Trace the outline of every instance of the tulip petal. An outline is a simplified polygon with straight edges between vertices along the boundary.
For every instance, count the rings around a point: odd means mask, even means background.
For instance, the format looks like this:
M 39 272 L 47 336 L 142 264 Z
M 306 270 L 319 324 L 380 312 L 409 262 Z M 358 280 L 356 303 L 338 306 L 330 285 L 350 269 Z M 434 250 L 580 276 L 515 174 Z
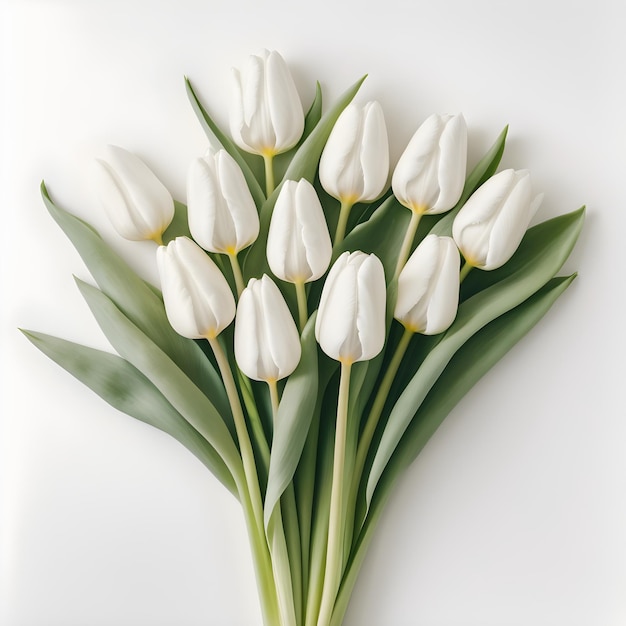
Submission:
M 281 294 L 275 283 L 265 274 L 261 280 L 252 278 L 240 296 L 235 325 L 235 357 L 239 367 L 249 378 L 262 381 L 276 381 L 292 373 L 300 360 L 301 352 L 300 338 L 295 323 Z
M 117 146 L 106 146 L 106 161 L 98 160 L 96 168 L 96 188 L 100 193 L 101 201 L 114 227 L 122 237 L 132 240 L 147 240 L 161 235 L 173 219 L 174 213 L 174 202 L 168 190 L 142 160 L 135 155 Z
M 277 51 L 271 51 L 267 59 L 266 66 L 266 94 L 268 105 L 269 118 L 275 133 L 275 141 L 273 148 L 278 152 L 283 152 L 294 146 L 303 134 L 304 128 L 304 114 L 301 102 L 293 79 L 282 56 Z
M 224 150 L 220 150 L 215 157 L 216 167 L 222 195 L 235 232 L 234 250 L 237 252 L 247 247 L 259 236 L 259 219 L 255 204 L 247 186 L 242 171 L 231 156 Z
M 439 141 L 439 153 L 440 157 L 438 165 L 439 196 L 431 208 L 430 213 L 435 214 L 445 212 L 453 208 L 460 198 L 465 182 L 467 159 L 467 129 L 464 117 L 459 115 L 445 117 L 446 124 Z
M 386 325 L 385 321 L 386 313 L 386 286 L 383 265 L 375 255 L 367 255 L 358 269 L 357 280 L 357 295 L 358 299 L 356 325 L 361 349 L 361 353 L 357 360 L 369 360 L 375 357 L 382 350 L 385 340 Z
M 377 257 L 358 251 L 353 253 L 344 252 L 333 265 L 328 275 L 321 295 L 316 322 L 316 338 L 323 351 L 333 359 L 350 363 L 373 358 L 381 350 L 384 343 L 385 327 L 386 288 L 382 264 Z
M 298 364 L 301 356 L 300 336 L 294 321 L 283 297 L 275 283 L 265 274 L 261 280 L 260 301 L 263 319 L 264 340 L 267 346 L 271 361 L 276 373 L 271 378 L 278 380 L 292 373 Z
M 389 145 L 386 125 L 382 108 L 378 102 L 374 101 L 367 104 L 364 108 L 363 134 L 361 146 L 360 158 L 364 187 L 359 201 L 372 201 L 379 197 L 386 185 L 389 174 Z

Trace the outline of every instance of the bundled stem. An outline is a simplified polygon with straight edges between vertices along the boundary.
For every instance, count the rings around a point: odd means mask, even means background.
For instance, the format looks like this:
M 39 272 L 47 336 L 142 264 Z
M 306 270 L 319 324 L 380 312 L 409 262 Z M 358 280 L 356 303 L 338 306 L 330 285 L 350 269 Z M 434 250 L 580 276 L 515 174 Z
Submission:
M 234 420 L 244 468 L 245 484 L 238 485 L 250 536 L 264 613 L 267 625 L 275 624 L 279 614 L 278 609 L 276 590 L 272 575 L 272 562 L 266 540 L 263 522 L 263 507 L 254 455 L 236 385 L 227 357 L 217 337 L 207 337 L 208 341 L 213 351 L 227 394 Z
M 349 388 L 352 362 L 342 362 L 337 413 L 333 468 L 328 539 L 325 574 L 319 617 L 317 622 L 318 626 L 327 626 L 330 622 L 337 592 L 341 581 L 343 548 L 342 544 L 344 532 L 344 520 L 342 514 L 344 507 L 344 471 L 348 424 Z

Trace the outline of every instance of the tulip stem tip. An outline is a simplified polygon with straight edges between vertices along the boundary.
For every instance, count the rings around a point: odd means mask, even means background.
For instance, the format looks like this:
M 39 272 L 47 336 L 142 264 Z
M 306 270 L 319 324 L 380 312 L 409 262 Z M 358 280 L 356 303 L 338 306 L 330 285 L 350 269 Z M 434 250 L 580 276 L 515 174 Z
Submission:
M 469 263 L 466 261 L 461 269 L 460 274 L 460 283 L 462 283 L 474 266 Z
M 268 379 L 267 382 L 270 394 L 273 418 L 274 422 L 276 421 L 278 412 L 279 404 L 279 395 L 278 391 L 277 382 L 275 379 Z
M 351 200 L 342 200 L 341 203 L 340 212 L 336 229 L 334 241 L 334 245 L 337 246 L 342 243 L 345 236 L 349 214 L 354 204 Z
M 264 153 L 263 156 L 265 169 L 266 191 L 266 197 L 270 196 L 274 190 L 275 186 L 273 163 L 274 155 L 273 153 Z
M 394 278 L 398 278 L 410 255 L 414 239 L 423 213 L 421 213 L 411 209 L 411 218 L 405 234 L 398 258 Z
M 337 412 L 336 428 L 329 519 L 329 527 L 326 562 L 324 580 L 319 617 L 317 626 L 328 626 L 332 617 L 336 597 L 341 580 L 343 563 L 344 511 L 344 478 L 348 422 L 349 392 L 352 362 L 342 360 Z
M 307 298 L 305 284 L 303 281 L 297 281 L 294 283 L 297 297 L 298 310 L 299 318 L 299 326 L 300 332 L 302 332 L 308 320 L 308 313 Z
M 236 252 L 234 253 L 229 253 L 228 256 L 230 261 L 233 274 L 235 281 L 237 292 L 238 297 L 240 297 L 245 287 L 242 273 L 240 265 L 237 256 Z

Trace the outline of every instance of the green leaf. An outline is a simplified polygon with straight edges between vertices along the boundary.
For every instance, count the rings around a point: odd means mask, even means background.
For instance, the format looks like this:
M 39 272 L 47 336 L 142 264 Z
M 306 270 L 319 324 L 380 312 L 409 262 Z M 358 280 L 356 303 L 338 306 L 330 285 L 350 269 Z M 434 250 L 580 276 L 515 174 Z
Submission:
M 24 335 L 46 355 L 88 387 L 115 408 L 174 437 L 201 461 L 235 497 L 238 497 L 235 483 L 231 474 L 223 461 L 213 448 L 172 406 L 146 377 L 128 362 L 116 355 L 91 348 L 38 332 L 23 330 Z
M 344 93 L 330 110 L 326 112 L 296 153 L 285 173 L 283 180 L 293 180 L 298 181 L 303 178 L 313 183 L 321 153 L 336 121 L 340 114 L 352 100 L 358 91 L 365 78 L 365 76 L 353 85 Z M 272 212 L 281 187 L 279 184 L 263 205 L 260 212 L 260 232 L 256 241 L 249 250 L 246 256 L 243 269 L 246 281 L 251 277 L 259 277 L 264 273 L 270 273 L 266 258 L 267 239 Z
M 195 113 L 209 139 L 216 139 L 240 166 L 256 205 L 260 207 L 265 200 L 265 195 L 258 181 L 247 162 L 241 154 L 238 148 L 235 144 L 218 126 L 210 116 L 198 98 L 189 79 L 185 76 L 185 84 L 188 97 Z
M 242 476 L 242 464 L 239 452 L 225 423 L 213 404 L 173 361 L 117 308 L 113 301 L 97 289 L 77 279 L 77 283 L 82 294 L 103 331 L 116 351 L 149 379 L 172 405 L 210 444 L 220 456 L 236 479 Z
M 234 433 L 234 427 L 227 398 L 221 379 L 202 350 L 194 341 L 178 335 L 169 324 L 159 292 L 137 276 L 124 260 L 111 249 L 92 226 L 61 208 L 52 201 L 43 182 L 41 188 L 42 196 L 49 212 L 73 244 L 100 288 L 134 324 L 168 355 L 207 396 L 228 422 L 230 430 Z
M 265 522 L 267 527 L 275 506 L 283 493 L 292 480 L 300 459 L 311 423 L 317 399 L 318 385 L 318 370 L 317 345 L 314 332 L 316 315 L 314 314 L 309 320 L 302 334 L 302 356 L 296 369 L 289 377 L 283 392 L 274 426 L 274 434 L 271 451 L 268 484 L 265 501 Z
M 455 322 L 426 357 L 419 369 L 407 386 L 391 411 L 373 462 L 367 485 L 367 500 L 369 504 L 379 479 L 415 412 L 454 354 L 470 337 L 491 321 L 518 305 L 538 290 L 558 271 L 569 255 L 580 233 L 585 212 L 581 210 L 549 220 L 531 229 L 527 235 L 534 245 L 526 245 L 519 251 L 519 258 L 513 263 L 514 271 L 498 283 L 478 293 L 461 304 Z
M 522 304 L 501 316 L 476 333 L 454 356 L 418 410 L 381 478 L 371 503 L 368 515 L 346 569 L 334 610 L 331 626 L 341 626 L 355 582 L 385 505 L 397 480 L 406 468 L 417 456 L 431 436 L 449 413 L 484 374 L 496 364 L 545 314 L 556 300 L 571 283 L 575 276 L 563 278 L 554 278 Z

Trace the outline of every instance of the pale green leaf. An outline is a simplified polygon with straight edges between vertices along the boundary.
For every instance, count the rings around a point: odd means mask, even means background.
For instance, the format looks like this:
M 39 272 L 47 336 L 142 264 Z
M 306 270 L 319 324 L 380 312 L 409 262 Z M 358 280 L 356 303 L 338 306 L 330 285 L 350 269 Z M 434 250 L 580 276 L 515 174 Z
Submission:
M 208 113 L 198 98 L 189 79 L 185 76 L 185 84 L 190 103 L 209 139 L 215 138 L 240 166 L 257 207 L 261 206 L 265 200 L 265 195 L 258 181 L 245 158 L 242 155 L 235 143 L 221 130 Z
M 50 358 L 97 394 L 115 408 L 141 421 L 151 425 L 171 435 L 195 455 L 218 479 L 237 498 L 237 490 L 231 474 L 223 461 L 213 448 L 172 406 L 146 377 L 128 362 L 116 355 L 91 348 L 38 332 L 30 331 L 22 331 L 31 342 Z
M 555 275 L 569 255 L 581 231 L 584 214 L 583 209 L 552 219 L 537 226 L 526 235 L 534 243 L 521 249 L 520 258 L 513 263 L 514 271 L 499 282 L 478 293 L 461 304 L 455 322 L 426 357 L 417 372 L 398 399 L 390 414 L 374 459 L 368 481 L 367 498 L 369 503 L 379 479 L 415 412 L 454 354 L 470 337 L 491 321 L 518 305 L 533 294 Z
M 316 315 L 314 314 L 309 320 L 302 334 L 302 356 L 296 369 L 289 377 L 282 394 L 274 427 L 274 433 L 271 450 L 268 484 L 265 502 L 265 523 L 268 524 L 274 508 L 283 493 L 292 480 L 300 459 L 311 423 L 317 399 L 318 385 L 318 370 L 317 347 L 314 331 Z
M 68 237 L 80 255 L 99 287 L 134 324 L 168 355 L 207 396 L 228 422 L 230 430 L 234 433 L 234 427 L 227 398 L 221 379 L 203 351 L 194 341 L 178 335 L 169 324 L 159 291 L 139 278 L 123 259 L 111 249 L 93 227 L 60 207 L 52 201 L 43 182 L 41 188 L 42 196 L 49 212 Z
M 356 579 L 384 507 L 399 476 L 415 458 L 444 419 L 463 397 L 489 369 L 495 365 L 543 316 L 571 282 L 575 276 L 564 278 L 554 278 L 520 305 L 491 322 L 479 331 L 456 352 L 420 407 L 403 436 L 394 454 L 381 477 L 371 502 L 367 517 L 359 535 L 346 569 L 334 609 L 331 626 L 341 626 Z
M 77 279 L 77 283 L 99 325 L 115 350 L 150 380 L 170 403 L 210 444 L 220 456 L 236 479 L 241 476 L 242 466 L 239 452 L 225 423 L 213 404 L 173 361 L 117 308 L 111 299 L 97 289 Z

